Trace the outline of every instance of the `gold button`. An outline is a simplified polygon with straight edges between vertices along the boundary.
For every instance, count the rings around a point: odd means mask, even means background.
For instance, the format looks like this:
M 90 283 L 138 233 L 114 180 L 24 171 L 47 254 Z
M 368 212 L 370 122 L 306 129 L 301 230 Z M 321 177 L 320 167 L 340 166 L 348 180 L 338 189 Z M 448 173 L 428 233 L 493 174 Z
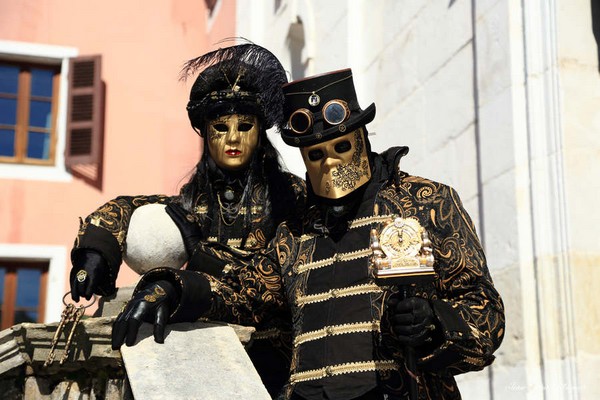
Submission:
M 331 335 L 335 332 L 334 331 L 333 327 L 329 326 L 326 329 L 326 330 L 327 335 Z
M 337 289 L 332 289 L 331 292 L 331 296 L 335 298 L 339 295 L 339 290 Z
M 342 256 L 339 254 L 335 254 L 334 259 L 337 263 L 338 262 L 342 261 Z
M 328 366 L 330 367 L 326 367 L 325 372 L 326 376 L 331 376 L 333 375 L 333 371 L 332 367 Z

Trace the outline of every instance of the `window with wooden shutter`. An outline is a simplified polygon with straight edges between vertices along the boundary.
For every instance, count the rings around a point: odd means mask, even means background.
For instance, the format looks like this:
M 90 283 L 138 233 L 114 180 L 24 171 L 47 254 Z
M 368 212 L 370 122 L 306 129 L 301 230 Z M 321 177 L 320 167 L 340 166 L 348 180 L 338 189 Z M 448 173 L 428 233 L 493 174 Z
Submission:
M 60 75 L 60 67 L 38 63 L 0 60 L 0 163 L 43 165 L 53 165 L 55 160 L 56 136 L 56 113 L 58 98 L 58 83 Z
M 101 79 L 101 55 L 78 57 L 70 60 L 69 73 L 69 87 L 67 135 L 65 161 L 67 166 L 73 174 L 97 184 L 102 172 L 104 101 L 104 88 Z

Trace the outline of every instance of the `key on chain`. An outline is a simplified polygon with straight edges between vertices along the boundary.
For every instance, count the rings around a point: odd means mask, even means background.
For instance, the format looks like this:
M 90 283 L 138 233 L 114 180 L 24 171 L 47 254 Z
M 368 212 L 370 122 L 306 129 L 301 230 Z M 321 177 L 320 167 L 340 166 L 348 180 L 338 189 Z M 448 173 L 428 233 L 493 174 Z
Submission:
M 65 331 L 66 326 L 69 322 L 73 323 L 68 334 L 63 355 L 60 361 L 61 366 L 67 359 L 71 348 L 71 344 L 78 324 L 84 314 L 85 309 L 89 307 L 95 303 L 97 297 L 94 295 L 91 303 L 87 305 L 81 305 L 76 307 L 73 303 L 67 305 L 65 300 L 70 293 L 68 291 L 63 298 L 63 304 L 66 306 L 61 315 L 61 319 L 58 325 L 52 341 L 50 351 L 43 367 L 46 367 L 50 365 L 54 362 L 56 355 L 56 347 L 60 339 L 61 334 Z
M 61 334 L 67 322 L 72 319 L 72 315 L 75 311 L 75 308 L 73 304 L 69 304 L 63 311 L 61 315 L 61 319 L 57 327 L 56 331 L 52 340 L 51 345 L 50 351 L 46 360 L 43 366 L 46 367 L 51 364 L 52 364 L 55 358 L 55 351 Z
M 73 312 L 71 315 L 73 323 L 65 346 L 64 354 L 60 361 L 60 366 L 67 360 L 71 347 L 72 340 L 77 326 L 80 320 L 84 313 L 84 306 L 78 306 Z

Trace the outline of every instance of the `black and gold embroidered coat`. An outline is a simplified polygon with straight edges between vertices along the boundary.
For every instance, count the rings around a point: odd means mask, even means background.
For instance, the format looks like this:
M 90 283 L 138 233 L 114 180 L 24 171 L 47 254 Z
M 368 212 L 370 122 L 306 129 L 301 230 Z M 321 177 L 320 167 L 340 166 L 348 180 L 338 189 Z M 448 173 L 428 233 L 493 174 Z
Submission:
M 274 235 L 277 226 L 281 221 L 300 220 L 304 207 L 306 190 L 304 181 L 295 175 L 286 173 L 287 182 L 294 194 L 294 204 L 284 207 L 286 213 L 279 213 L 277 219 L 273 217 L 272 207 L 280 207 L 282 205 L 266 206 L 266 188 L 258 181 L 249 192 L 251 196 L 249 206 L 240 208 L 239 215 L 232 223 L 225 224 L 217 204 L 216 193 L 201 192 L 194 204 L 193 214 L 204 235 L 206 242 L 215 242 L 251 253 L 263 248 Z M 120 196 L 102 205 L 80 222 L 80 226 L 71 255 L 83 249 L 91 249 L 99 252 L 107 262 L 110 270 L 111 285 L 110 292 L 114 292 L 114 284 L 122 262 L 122 256 L 126 248 L 126 236 L 132 214 L 139 207 L 149 204 L 165 204 L 178 200 L 179 196 L 151 195 L 139 195 L 135 196 Z M 249 224 L 245 224 L 244 216 L 250 213 Z
M 412 285 L 407 288 L 409 295 L 428 299 L 438 321 L 433 342 L 417 349 L 419 399 L 461 399 L 453 375 L 478 370 L 490 364 L 505 332 L 503 304 L 489 274 L 484 253 L 473 224 L 455 191 L 448 186 L 401 172 L 397 168 L 399 159 L 408 149 L 396 148 L 374 157 L 375 171 L 356 215 L 348 224 L 346 232 L 335 240 L 321 229 L 319 210 L 315 206 L 308 211 L 302 235 L 282 223 L 269 246 L 250 261 L 240 255 L 229 267 L 226 279 L 217 280 L 205 274 L 182 271 L 156 271 L 144 277 L 141 284 L 156 279 L 171 279 L 181 290 L 180 304 L 173 317 L 188 320 L 203 315 L 216 319 L 245 324 L 255 324 L 288 308 L 292 310 L 294 343 L 290 382 L 286 394 L 296 393 L 306 399 L 353 399 L 377 387 L 392 399 L 407 399 L 410 377 L 406 371 L 402 349 L 390 329 L 384 307 L 386 297 L 394 294 L 399 288 L 382 288 L 375 284 L 369 258 L 371 254 L 369 232 L 395 216 L 416 217 L 428 233 L 433 245 L 436 279 L 433 283 Z M 194 287 L 208 278 L 213 292 L 211 302 L 195 297 Z M 203 243 L 200 250 L 206 253 L 219 254 L 225 250 Z
M 194 218 L 202 229 L 206 242 L 230 246 L 246 257 L 263 248 L 274 235 L 278 224 L 284 220 L 299 220 L 304 209 L 306 188 L 303 180 L 292 174 L 286 173 L 282 181 L 287 187 L 272 188 L 271 190 L 289 190 L 292 194 L 293 204 L 270 204 L 266 201 L 267 193 L 264 183 L 256 182 L 248 192 L 250 196 L 249 205 L 239 210 L 239 216 L 232 221 L 227 221 L 221 213 L 216 197 L 217 191 L 213 193 L 203 192 L 195 199 L 193 211 Z M 165 204 L 179 200 L 179 196 L 150 195 L 152 196 L 120 196 L 104 204 L 80 222 L 80 228 L 72 252 L 72 258 L 79 251 L 91 249 L 100 253 L 108 263 L 110 275 L 101 289 L 104 295 L 112 294 L 116 290 L 115 283 L 127 244 L 126 237 L 132 214 L 137 208 L 147 204 Z M 290 339 L 289 316 L 281 314 L 277 320 L 265 319 L 259 324 L 252 324 L 258 329 L 253 336 L 253 345 L 247 350 L 269 392 L 277 393 L 288 375 Z M 213 279 L 220 280 L 223 274 L 222 268 L 226 262 L 213 263 L 213 268 L 209 271 Z M 219 190 L 224 190 L 223 185 L 212 185 Z M 220 254 L 227 260 L 228 251 Z M 189 263 L 200 263 L 199 259 Z

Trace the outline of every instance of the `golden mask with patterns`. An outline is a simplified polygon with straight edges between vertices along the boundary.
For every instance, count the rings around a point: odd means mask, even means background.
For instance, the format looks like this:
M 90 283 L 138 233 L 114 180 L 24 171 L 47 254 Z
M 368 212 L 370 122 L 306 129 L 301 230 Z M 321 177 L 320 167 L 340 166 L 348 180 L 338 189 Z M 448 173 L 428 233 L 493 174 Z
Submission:
M 362 186 L 370 180 L 371 174 L 364 135 L 364 130 L 360 128 L 349 133 L 331 140 L 301 148 L 301 152 L 314 193 L 319 196 L 330 199 L 339 199 L 349 194 Z
M 224 170 L 241 170 L 247 167 L 251 160 L 258 143 L 260 129 L 257 116 L 251 115 L 231 114 L 222 116 L 207 122 L 207 136 L 209 153 L 217 165 Z

